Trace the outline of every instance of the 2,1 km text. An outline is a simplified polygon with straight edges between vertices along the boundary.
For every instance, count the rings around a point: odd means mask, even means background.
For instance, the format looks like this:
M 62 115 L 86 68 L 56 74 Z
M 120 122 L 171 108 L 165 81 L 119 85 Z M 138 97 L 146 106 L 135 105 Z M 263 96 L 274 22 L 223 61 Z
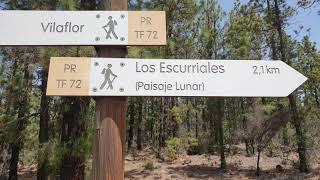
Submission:
M 267 65 L 263 66 L 252 66 L 254 76 L 255 75 L 274 75 L 279 74 L 281 73 L 280 68 L 275 67 L 271 67 Z

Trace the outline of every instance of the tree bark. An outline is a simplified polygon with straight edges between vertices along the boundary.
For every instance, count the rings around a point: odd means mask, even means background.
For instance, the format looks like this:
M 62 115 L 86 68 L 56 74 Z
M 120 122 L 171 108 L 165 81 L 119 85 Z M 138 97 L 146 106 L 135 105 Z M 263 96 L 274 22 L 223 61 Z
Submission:
M 290 108 L 292 113 L 293 123 L 295 127 L 296 133 L 297 143 L 298 147 L 299 161 L 299 168 L 300 172 L 304 172 L 306 173 L 310 172 L 310 168 L 307 157 L 307 153 L 306 144 L 307 138 L 305 137 L 305 133 L 303 130 L 303 120 L 301 116 L 299 116 L 299 113 L 296 106 L 296 102 L 295 98 L 293 94 L 290 94 L 289 97 Z
M 17 142 L 10 145 L 11 153 L 10 163 L 9 170 L 9 176 L 8 180 L 17 180 L 18 178 L 18 173 L 17 175 L 18 169 L 18 164 L 19 158 L 22 142 L 20 141 Z M 21 144 L 18 144 L 19 143 Z
M 152 141 L 153 143 L 154 133 L 154 129 L 155 119 L 157 118 L 155 118 L 157 114 L 155 112 L 155 103 L 157 103 L 157 102 L 154 97 L 151 97 L 151 112 L 150 110 L 151 114 L 151 122 L 149 126 L 150 138 Z
M 75 157 L 72 155 L 66 155 L 63 160 L 63 163 L 61 175 L 61 180 L 83 180 L 85 179 L 85 175 L 84 171 L 85 169 L 84 160 L 83 158 Z
M 83 113 L 87 110 L 90 103 L 90 97 L 65 97 L 65 105 L 69 106 L 67 111 L 63 113 L 63 121 L 61 131 L 62 129 L 61 136 L 61 145 L 65 148 L 65 152 L 63 157 L 61 170 L 60 175 L 62 180 L 84 180 L 85 176 L 84 170 L 85 168 L 85 158 L 84 154 L 79 154 L 76 149 L 80 147 L 75 143 L 79 137 L 81 137 L 86 128 L 85 124 L 85 120 L 81 117 Z
M 306 146 L 306 140 L 305 134 L 302 127 L 303 123 L 303 119 L 299 114 L 295 97 L 295 93 L 293 93 L 288 96 L 289 100 L 290 107 L 294 125 L 296 130 L 297 140 L 299 159 L 300 163 L 299 168 L 301 172 L 308 172 L 311 170 L 310 169 L 307 157 Z M 291 63 L 286 57 L 286 46 L 283 33 L 283 21 L 281 18 L 281 9 L 280 11 L 278 0 L 274 0 L 274 4 L 276 13 L 276 17 L 275 22 L 279 36 L 280 40 L 280 44 L 281 60 L 285 62 L 290 65 Z
M 191 115 L 190 111 L 191 113 L 189 106 L 190 99 L 188 96 L 186 99 L 186 103 L 188 107 L 187 114 L 187 123 L 186 121 L 187 128 L 187 132 L 190 133 L 191 131 L 191 117 L 190 113 Z
M 259 166 L 260 162 L 260 158 L 261 150 L 260 151 L 258 147 L 258 155 L 256 169 L 256 175 L 259 176 L 260 174 L 260 167 Z
M 140 96 L 140 98 L 138 98 L 138 116 L 137 121 L 138 119 L 137 126 L 137 150 L 141 151 L 142 149 L 142 141 L 143 143 L 142 137 L 143 139 L 142 134 L 142 127 L 143 113 L 142 115 L 143 111 L 143 100 Z
M 218 117 L 217 118 L 218 127 L 219 137 L 219 141 L 220 159 L 220 165 L 221 169 L 225 169 L 226 167 L 225 151 L 224 146 L 224 130 L 223 126 L 224 112 L 224 99 L 222 98 L 218 98 L 217 101 L 217 107 L 218 105 L 217 113 Z
M 198 135 L 199 137 L 198 132 L 198 128 L 199 124 L 198 126 L 199 121 L 198 116 L 198 111 L 197 111 L 195 116 L 196 120 L 195 125 L 195 135 L 198 140 Z
M 50 119 L 49 114 L 49 99 L 46 95 L 47 80 L 48 72 L 47 70 L 42 70 L 41 73 L 41 85 L 40 89 L 41 93 L 40 114 L 40 118 L 39 122 L 40 126 L 39 133 L 39 137 L 40 149 L 42 144 L 48 142 L 49 138 L 49 123 Z M 48 178 L 48 171 L 47 173 L 48 167 L 48 162 L 47 153 L 43 153 L 46 155 L 39 157 L 38 158 L 38 164 L 37 179 L 40 180 L 47 180 Z
M 165 136 L 164 133 L 164 126 L 166 118 L 166 110 L 165 112 L 166 106 L 166 99 L 163 97 L 161 97 L 161 116 L 159 124 L 160 125 L 159 132 L 159 150 L 161 150 L 162 146 L 163 148 L 165 144 L 164 143 Z
M 128 108 L 129 118 L 129 128 L 128 133 L 127 148 L 128 153 L 131 150 L 134 133 L 135 115 L 134 107 L 135 108 L 134 104 L 135 104 L 134 98 L 131 98 L 131 102 L 130 100 Z
M 215 144 L 218 145 L 218 150 L 220 154 L 220 165 L 221 169 L 225 169 L 226 167 L 225 153 L 224 144 L 224 131 L 223 127 L 224 111 L 225 110 L 224 107 L 225 107 L 224 102 L 225 100 L 222 98 L 211 97 L 209 100 L 208 105 L 210 116 L 214 122 L 215 126 L 214 131 L 215 131 L 214 135 L 216 140 L 215 139 Z
M 23 148 L 24 142 L 24 136 L 23 132 L 26 128 L 28 119 L 24 118 L 27 114 L 29 110 L 28 107 L 30 99 L 29 98 L 29 93 L 31 90 L 31 81 L 32 77 L 33 76 L 29 75 L 28 68 L 28 64 L 26 61 L 24 64 L 24 72 L 23 79 L 22 92 L 20 96 L 17 104 L 15 105 L 18 110 L 17 123 L 15 129 L 15 133 L 13 141 L 10 143 L 11 155 L 9 169 L 9 180 L 17 180 L 18 178 L 18 163 L 21 149 Z
M 240 107 L 241 105 L 242 120 L 243 136 L 244 139 L 246 152 L 248 156 L 251 154 L 251 150 L 250 152 L 249 148 L 250 150 L 249 143 L 247 136 L 247 119 L 245 115 L 245 98 L 241 98 L 241 102 Z

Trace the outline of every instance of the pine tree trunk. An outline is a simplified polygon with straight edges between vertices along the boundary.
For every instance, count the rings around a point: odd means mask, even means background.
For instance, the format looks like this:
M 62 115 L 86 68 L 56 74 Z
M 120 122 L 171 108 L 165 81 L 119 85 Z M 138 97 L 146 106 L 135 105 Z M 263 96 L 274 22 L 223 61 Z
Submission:
M 143 113 L 142 115 L 143 111 L 143 101 L 142 103 L 143 99 L 140 96 L 137 103 L 138 103 L 138 109 L 137 126 L 137 150 L 141 151 L 142 149 L 142 125 Z
M 260 160 L 260 156 L 261 152 L 258 148 L 258 155 L 257 162 L 256 171 L 256 175 L 259 176 L 260 174 L 260 166 L 259 168 Z
M 245 99 L 243 98 L 241 98 L 241 102 L 240 107 L 241 105 L 242 120 L 243 136 L 244 139 L 246 152 L 248 156 L 250 155 L 249 144 L 248 138 L 246 137 L 247 135 L 246 136 L 247 130 L 247 120 L 245 114 Z
M 186 103 L 188 107 L 187 114 L 187 120 L 186 124 L 187 128 L 187 132 L 190 133 L 191 131 L 191 119 L 190 112 L 189 103 L 190 101 L 188 97 L 186 99 Z
M 168 111 L 170 119 L 171 124 L 172 122 L 172 127 L 171 131 L 172 131 L 171 133 L 172 137 L 178 137 L 179 135 L 180 125 L 177 121 L 175 116 L 173 116 L 173 113 L 171 111 L 172 108 L 176 106 L 176 97 L 170 97 L 170 102 Z
M 165 97 L 161 97 L 160 100 L 160 108 L 161 112 L 160 116 L 158 137 L 158 153 L 157 155 L 159 159 L 161 156 L 161 151 L 165 144 L 164 139 L 165 139 L 164 134 L 164 126 L 166 117 L 165 112 L 165 107 L 166 109 L 165 104 L 166 104 L 165 101 Z
M 21 143 L 19 144 L 15 144 L 15 143 L 10 145 L 11 153 L 10 163 L 9 170 L 9 176 L 8 180 L 17 180 L 18 178 L 18 166 L 19 156 L 21 148 L 21 146 L 20 148 L 22 142 L 20 141 L 16 142 L 17 143 Z
M 18 149 L 14 147 L 14 143 L 13 141 L 10 145 L 9 143 L 9 150 L 8 155 L 11 149 L 11 158 L 9 166 L 9 180 L 11 176 L 11 179 L 13 180 L 17 179 L 17 167 L 18 159 L 14 159 L 19 157 L 18 156 L 17 153 L 12 153 L 15 151 L 12 149 Z M 9 95 L 6 98 L 6 106 L 5 110 L 8 114 L 12 114 L 11 110 L 16 108 L 12 107 L 13 105 L 13 97 L 11 94 L 7 94 Z M 12 75 L 10 81 L 14 81 L 14 79 L 16 76 L 17 71 L 18 67 L 18 63 L 17 60 L 15 60 L 12 67 Z M 9 87 L 6 91 L 10 91 L 12 90 L 11 88 L 13 87 Z
M 207 101 L 208 116 L 209 132 L 209 152 L 215 152 L 216 150 L 215 145 L 216 147 L 217 142 L 216 141 L 216 136 L 215 122 L 214 112 L 215 114 L 213 107 L 214 109 L 213 98 L 209 98 Z
M 198 129 L 199 125 L 198 126 L 199 121 L 198 116 L 198 112 L 197 110 L 196 114 L 195 118 L 196 116 L 195 129 L 195 135 L 198 140 L 198 135 L 199 137 L 198 133 Z
M 84 97 L 66 97 L 65 100 L 66 100 L 65 105 L 70 107 L 63 114 L 63 118 L 61 138 L 61 143 L 65 153 L 62 161 L 61 174 L 61 180 L 84 180 L 84 176 L 85 158 L 84 154 L 80 154 L 77 149 L 79 146 L 75 143 L 79 137 L 81 137 L 83 132 L 85 131 L 85 120 L 81 119 L 84 113 L 88 108 L 90 101 L 89 97 L 82 98 Z
M 76 157 L 70 154 L 71 155 L 66 155 L 63 160 L 61 176 L 61 180 L 84 180 L 85 178 L 85 171 L 84 159 Z
M 277 53 L 278 55 L 278 50 L 277 50 L 275 41 L 274 24 L 274 18 L 273 18 L 271 9 L 270 0 L 267 0 L 268 17 L 268 21 L 272 28 L 271 27 L 270 35 L 270 39 L 269 39 L 272 55 L 272 60 L 277 60 L 278 58 Z
M 221 164 L 220 165 L 221 169 L 225 169 L 226 167 L 225 151 L 224 146 L 224 131 L 223 127 L 224 111 L 224 99 L 222 98 L 218 98 L 217 101 L 217 113 L 218 117 L 217 117 L 219 137 L 219 144 L 220 156 L 220 160 Z
M 31 88 L 31 76 L 29 75 L 28 68 L 28 64 L 26 61 L 24 64 L 24 74 L 23 79 L 22 92 L 19 98 L 19 103 L 15 105 L 18 110 L 17 122 L 15 130 L 14 139 L 10 144 L 11 154 L 9 170 L 9 180 L 17 180 L 18 178 L 18 164 L 20 152 L 23 147 L 24 143 L 24 136 L 23 132 L 26 128 L 28 119 L 24 118 L 27 114 L 29 110 L 28 111 L 29 97 L 29 92 L 31 91 L 30 86 Z
M 134 124 L 135 116 L 134 112 L 135 114 L 134 107 L 135 109 L 134 102 L 135 104 L 134 98 L 131 98 L 131 102 L 130 100 L 128 107 L 129 123 L 128 137 L 127 144 L 127 151 L 130 152 L 132 145 L 133 138 L 134 134 Z
M 293 93 L 288 96 L 289 100 L 291 112 L 293 118 L 293 122 L 295 127 L 297 138 L 298 151 L 300 164 L 299 168 L 301 172 L 309 172 L 310 170 L 309 164 L 307 159 L 306 144 L 306 140 L 305 134 L 302 127 L 303 123 L 303 119 L 299 114 L 297 107 L 297 104 L 294 93 Z M 288 63 L 290 66 L 290 61 L 286 59 L 286 50 L 285 41 L 283 35 L 283 22 L 281 18 L 281 9 L 280 11 L 278 0 L 274 0 L 274 4 L 276 13 L 276 17 L 275 22 L 279 36 L 280 40 L 280 44 L 281 60 Z
M 41 74 L 42 82 L 40 89 L 41 91 L 41 95 L 40 114 L 40 122 L 39 137 L 40 149 L 42 144 L 48 142 L 49 138 L 49 99 L 46 95 L 47 80 L 48 72 L 47 70 L 42 70 Z M 44 156 L 38 157 L 38 165 L 37 180 L 47 180 L 48 178 L 48 174 L 47 169 L 48 171 L 48 159 L 47 154 L 45 151 Z
M 296 106 L 296 101 L 293 93 L 289 95 L 290 108 L 292 113 L 293 123 L 295 127 L 296 133 L 297 143 L 298 147 L 299 161 L 299 168 L 300 172 L 304 172 L 306 173 L 310 172 L 310 167 L 308 162 L 307 155 L 306 143 L 307 139 L 303 130 L 303 120 L 299 114 L 299 113 Z
M 220 119 L 219 117 L 214 115 L 213 118 L 214 116 L 214 122 L 213 120 L 214 124 L 214 144 L 219 146 L 220 144 L 220 121 L 219 123 Z M 217 113 L 217 109 L 216 108 L 215 113 Z
M 165 142 L 167 139 L 168 131 L 171 129 L 168 129 L 168 124 L 170 123 L 169 120 L 169 97 L 164 97 L 164 101 L 163 116 L 162 127 L 163 134 L 162 139 L 163 144 L 162 147 L 165 147 Z
M 154 132 L 155 118 L 156 114 L 155 111 L 155 104 L 156 102 L 153 96 L 151 99 L 151 107 L 150 111 L 151 117 L 151 122 L 149 126 L 150 140 L 151 138 L 152 142 L 154 142 L 153 140 L 154 136 Z
M 215 145 L 218 145 L 218 150 L 220 154 L 220 165 L 221 169 L 225 169 L 226 167 L 225 153 L 224 144 L 224 131 L 223 126 L 224 112 L 225 108 L 224 103 L 225 100 L 223 98 L 219 98 L 211 97 L 213 98 L 209 98 L 208 106 L 210 114 L 211 119 L 213 119 L 215 125 L 213 126 L 215 127 L 214 130 L 215 131 L 214 135 L 216 140 L 214 141 Z

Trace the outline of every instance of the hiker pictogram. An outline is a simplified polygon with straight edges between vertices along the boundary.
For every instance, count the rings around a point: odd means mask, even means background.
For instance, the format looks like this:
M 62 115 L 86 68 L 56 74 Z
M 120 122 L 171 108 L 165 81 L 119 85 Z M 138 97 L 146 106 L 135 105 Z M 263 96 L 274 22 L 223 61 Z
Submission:
M 112 90 L 113 88 L 113 83 L 114 81 L 117 77 L 118 76 L 114 74 L 111 69 L 112 65 L 110 64 L 108 64 L 108 68 L 107 69 L 105 68 L 103 69 L 102 74 L 104 74 L 105 78 L 105 79 L 100 88 L 102 90 L 108 83 L 108 87 L 106 88 L 107 90 L 110 89 Z M 113 76 L 112 80 L 111 81 L 111 76 Z
M 112 36 L 113 35 L 115 39 L 118 39 L 118 37 L 116 33 L 115 32 L 115 26 L 117 26 L 118 25 L 116 20 L 115 19 L 114 21 L 112 16 L 110 16 L 108 17 L 109 21 L 107 24 L 108 25 L 103 26 L 103 28 L 106 32 L 107 34 L 106 39 L 112 39 L 111 34 L 112 32 Z

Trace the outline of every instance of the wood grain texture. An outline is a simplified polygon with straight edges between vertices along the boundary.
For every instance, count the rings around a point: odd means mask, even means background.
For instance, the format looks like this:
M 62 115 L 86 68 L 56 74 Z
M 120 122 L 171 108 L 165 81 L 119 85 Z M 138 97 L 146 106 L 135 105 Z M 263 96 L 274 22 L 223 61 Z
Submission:
M 124 180 L 124 154 L 126 131 L 125 123 L 126 111 L 127 97 L 96 97 L 96 106 L 97 112 L 100 116 L 100 122 L 96 123 L 101 127 L 97 127 L 95 136 L 94 171 L 95 180 Z M 127 46 L 100 46 L 95 48 L 99 57 L 123 58 L 127 56 Z M 100 6 L 102 10 L 127 10 L 127 0 L 102 0 Z
M 97 129 L 96 137 L 98 141 L 96 152 L 99 151 L 98 154 L 99 158 L 95 160 L 97 160 L 96 165 L 97 169 L 96 178 L 98 180 L 113 180 L 118 179 L 120 180 L 124 178 L 124 163 L 125 135 L 126 130 L 125 126 L 126 106 L 126 101 L 127 101 L 125 97 L 104 97 L 96 100 L 97 104 L 97 109 L 100 113 L 101 119 L 100 117 L 101 122 L 100 129 Z

